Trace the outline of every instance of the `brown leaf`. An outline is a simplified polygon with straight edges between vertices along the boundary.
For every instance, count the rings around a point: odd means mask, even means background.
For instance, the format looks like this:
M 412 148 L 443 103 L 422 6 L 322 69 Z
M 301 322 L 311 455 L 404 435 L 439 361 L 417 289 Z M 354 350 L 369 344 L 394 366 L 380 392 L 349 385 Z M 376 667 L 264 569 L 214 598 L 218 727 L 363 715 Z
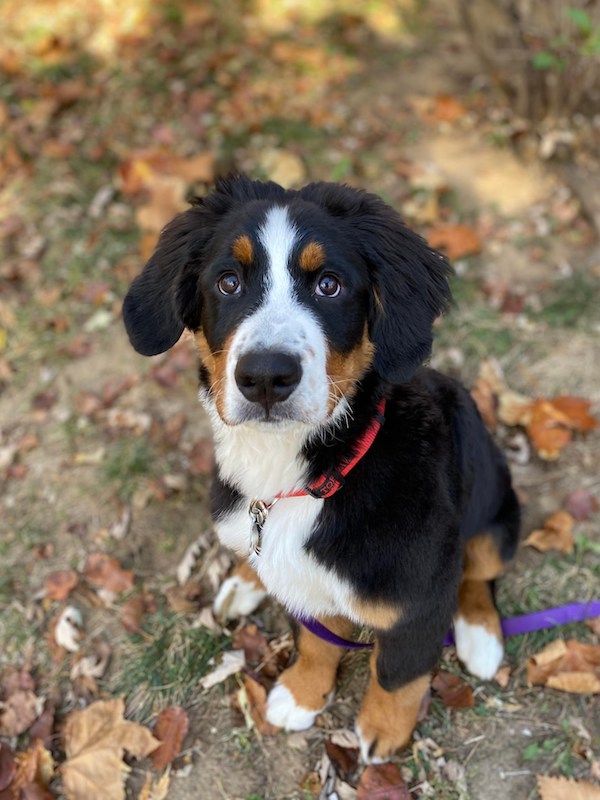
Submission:
M 566 499 L 564 504 L 565 510 L 571 514 L 576 521 L 583 521 L 587 519 L 597 511 L 599 507 L 597 499 L 587 490 L 581 489 L 570 493 Z
M 532 532 L 523 543 L 526 546 L 531 546 L 541 552 L 545 552 L 549 550 L 555 550 L 567 554 L 572 553 L 574 549 L 574 540 L 572 531 L 574 523 L 574 519 L 570 513 L 566 511 L 558 511 L 551 515 L 545 520 L 543 529 L 537 529 Z
M 496 408 L 496 403 L 494 393 L 490 384 L 483 379 L 479 378 L 471 389 L 470 393 L 477 407 L 480 414 L 488 428 L 495 429 L 497 425 Z
M 526 426 L 528 436 L 540 458 L 549 461 L 556 460 L 565 446 L 571 441 L 572 435 L 568 427 L 568 418 L 561 412 L 554 407 L 553 403 L 542 399 L 536 399 L 531 407 L 531 414 Z
M 337 776 L 343 781 L 356 788 L 356 775 L 359 765 L 359 749 L 355 747 L 343 747 L 335 743 L 328 739 L 325 744 L 325 750 L 335 769 Z
M 361 777 L 357 790 L 357 800 L 411 800 L 411 796 L 407 786 L 402 777 L 399 767 L 391 762 L 382 764 L 371 765 L 366 768 Z
M 232 644 L 235 649 L 243 649 L 246 660 L 249 665 L 256 668 L 266 657 L 269 653 L 269 644 L 265 636 L 258 628 L 257 624 L 251 623 L 244 626 L 234 634 Z
M 248 711 L 254 725 L 259 732 L 264 735 L 272 735 L 279 729 L 271 724 L 266 720 L 266 711 L 267 693 L 265 688 L 257 681 L 249 675 L 245 674 L 243 676 L 244 689 L 248 705 Z M 238 695 L 238 702 L 243 706 L 243 701 L 240 694 L 243 690 L 239 690 Z
M 76 586 L 78 582 L 78 574 L 73 570 L 61 570 L 49 574 L 45 579 L 44 586 L 46 597 L 51 600 L 64 601 Z
M 40 716 L 35 721 L 29 729 L 28 733 L 30 740 L 40 739 L 46 747 L 50 746 L 54 728 L 55 712 L 55 704 L 51 701 L 47 700 L 44 710 Z
M 27 730 L 38 716 L 38 699 L 34 692 L 30 690 L 18 689 L 7 697 L 3 704 L 3 709 L 0 713 L 0 734 L 10 738 L 19 735 Z
M 11 783 L 15 775 L 16 767 L 13 750 L 6 743 L 0 742 L 0 792 L 7 788 Z
M 134 582 L 134 576 L 132 571 L 123 569 L 118 560 L 109 556 L 105 553 L 97 552 L 89 555 L 84 570 L 84 576 L 87 581 L 93 585 L 117 594 L 121 592 L 130 590 L 133 586 Z
M 5 696 L 19 690 L 35 690 L 35 681 L 28 669 L 10 668 L 3 673 L 1 684 L 2 692 Z
M 152 379 L 161 386 L 165 388 L 174 388 L 177 384 L 179 379 L 178 372 L 173 364 L 167 361 L 160 364 L 152 368 L 149 373 Z
M 126 630 L 131 633 L 138 633 L 141 629 L 141 620 L 145 610 L 145 604 L 143 595 L 138 594 L 129 598 L 123 605 L 121 609 L 121 622 Z
M 435 96 L 433 106 L 425 115 L 428 120 L 439 122 L 455 122 L 467 113 L 467 108 L 458 98 L 445 94 L 439 94 Z
M 58 398 L 58 389 L 52 388 L 36 394 L 32 399 L 32 408 L 37 411 L 48 411 L 54 406 Z
M 432 687 L 441 698 L 445 706 L 453 708 L 462 708 L 473 707 L 475 704 L 472 688 L 464 682 L 461 678 L 441 669 L 432 680 Z
M 600 800 L 600 787 L 585 781 L 576 781 L 572 779 L 563 777 L 554 777 L 537 775 L 537 780 L 538 790 L 540 794 L 541 800 Z
M 189 471 L 191 475 L 207 475 L 211 473 L 213 465 L 213 445 L 211 439 L 207 438 L 198 441 L 194 443 L 189 454 Z
M 114 404 L 116 400 L 122 396 L 138 383 L 139 379 L 138 374 L 131 374 L 124 377 L 110 380 L 105 382 L 102 387 L 101 394 L 102 403 L 105 408 L 108 408 Z
M 154 730 L 155 737 L 160 741 L 160 745 L 152 754 L 151 759 L 155 769 L 163 770 L 179 755 L 182 743 L 188 731 L 189 721 L 186 711 L 180 707 L 173 706 L 165 708 L 159 713 Z
M 551 401 L 553 408 L 565 416 L 567 420 L 566 424 L 574 430 L 585 432 L 593 430 L 598 426 L 598 422 L 589 412 L 591 403 L 579 397 L 571 396 L 558 396 Z
M 453 260 L 481 252 L 481 241 L 475 229 L 467 225 L 461 224 L 454 225 L 438 225 L 430 230 L 427 237 L 430 245 L 445 252 L 449 259 Z
M 567 641 L 557 640 L 549 645 L 540 652 L 529 658 L 527 664 L 527 679 L 530 684 L 545 685 L 565 691 L 579 693 L 595 693 L 600 692 L 600 644 L 588 644 L 572 640 Z
M 125 800 L 124 779 L 129 770 L 122 760 L 124 751 L 139 759 L 145 757 L 160 745 L 148 729 L 136 723 L 123 719 L 124 703 L 122 697 L 108 701 L 97 701 L 84 710 L 72 712 L 67 718 L 64 730 L 66 760 L 60 768 L 67 800 Z

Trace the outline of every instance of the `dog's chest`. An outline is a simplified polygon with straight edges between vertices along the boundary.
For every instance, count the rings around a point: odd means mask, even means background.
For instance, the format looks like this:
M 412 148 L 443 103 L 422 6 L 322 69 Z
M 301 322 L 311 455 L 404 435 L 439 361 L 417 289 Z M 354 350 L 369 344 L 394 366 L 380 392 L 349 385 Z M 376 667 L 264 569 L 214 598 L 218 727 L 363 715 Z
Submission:
M 282 498 L 270 510 L 262 532 L 260 556 L 251 549 L 252 523 L 246 505 L 218 521 L 216 528 L 221 542 L 247 558 L 269 591 L 294 614 L 309 616 L 347 614 L 353 592 L 348 584 L 318 562 L 303 548 L 315 527 L 324 501 L 308 497 Z

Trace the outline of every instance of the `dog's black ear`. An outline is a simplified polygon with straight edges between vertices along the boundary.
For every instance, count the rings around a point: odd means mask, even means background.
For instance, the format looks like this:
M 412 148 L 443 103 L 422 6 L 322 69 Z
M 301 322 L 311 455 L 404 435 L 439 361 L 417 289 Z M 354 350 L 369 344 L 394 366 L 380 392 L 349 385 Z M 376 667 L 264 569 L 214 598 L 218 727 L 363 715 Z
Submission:
M 416 369 L 431 354 L 433 321 L 449 306 L 451 298 L 448 279 L 453 272 L 445 257 L 428 246 L 425 240 L 407 227 L 397 213 L 377 196 L 350 187 L 331 184 L 314 184 L 301 192 L 306 199 L 321 204 L 334 216 L 351 222 L 348 234 L 368 266 L 373 290 L 369 320 L 369 335 L 375 345 L 374 368 L 383 379 L 393 384 L 403 383 L 410 380 Z
M 123 303 L 123 320 L 131 342 L 139 353 L 149 356 L 164 352 L 177 342 L 185 327 L 196 328 L 200 323 L 200 299 L 198 289 L 199 261 L 200 251 L 205 241 L 207 221 L 205 209 L 199 207 L 190 209 L 174 218 L 162 231 L 155 251 L 140 274 L 132 283 Z
M 451 298 L 448 280 L 452 271 L 445 257 L 429 247 L 425 240 L 406 226 L 396 212 L 377 198 L 369 199 L 363 212 L 355 221 L 360 239 L 360 247 L 370 267 L 374 286 L 369 329 L 371 339 L 376 347 L 374 366 L 383 379 L 395 384 L 409 381 L 418 367 L 430 356 L 433 338 L 433 324 L 436 318 L 448 308 Z

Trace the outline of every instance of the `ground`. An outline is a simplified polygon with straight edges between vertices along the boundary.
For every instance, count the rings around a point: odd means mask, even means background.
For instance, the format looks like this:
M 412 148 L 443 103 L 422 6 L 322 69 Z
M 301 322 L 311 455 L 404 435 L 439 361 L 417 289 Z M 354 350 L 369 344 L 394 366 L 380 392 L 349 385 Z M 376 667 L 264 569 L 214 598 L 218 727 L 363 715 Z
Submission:
M 98 2 L 84 11 L 66 3 L 7 4 L 9 31 L 0 51 L 0 142 L 0 235 L 4 250 L 0 273 L 0 671 L 23 665 L 35 676 L 37 694 L 55 704 L 58 722 L 93 699 L 125 694 L 129 718 L 152 725 L 163 705 L 182 704 L 191 726 L 170 778 L 169 800 L 222 797 L 271 800 L 315 796 L 308 787 L 332 731 L 351 728 L 366 673 L 365 655 L 345 656 L 338 697 L 311 732 L 261 735 L 231 704 L 242 678 L 234 677 L 206 692 L 198 684 L 212 654 L 231 648 L 230 632 L 209 631 L 196 623 L 231 561 L 213 540 L 208 513 L 210 430 L 196 399 L 195 358 L 186 340 L 168 356 L 144 360 L 129 347 L 120 318 L 120 304 L 130 279 L 140 270 L 161 226 L 184 205 L 184 189 L 203 192 L 215 173 L 234 168 L 294 185 L 311 180 L 344 180 L 380 194 L 423 234 L 453 248 L 455 307 L 437 327 L 432 364 L 473 385 L 483 359 L 494 357 L 511 388 L 533 398 L 577 394 L 599 414 L 600 267 L 593 220 L 555 165 L 513 145 L 514 122 L 481 71 L 448 3 L 431 3 L 424 10 L 392 2 L 305 4 L 236 3 L 225 13 L 218 3 L 165 3 L 148 8 L 141 0 L 119 15 Z M 537 797 L 536 773 L 599 780 L 600 696 L 570 694 L 527 684 L 526 658 L 557 637 L 599 642 L 584 624 L 509 640 L 505 663 L 512 669 L 507 687 L 463 675 L 451 647 L 444 652 L 443 666 L 474 687 L 475 706 L 454 711 L 435 696 L 411 746 L 397 756 L 413 797 L 526 800 Z M 576 524 L 573 553 L 540 553 L 524 546 L 498 586 L 498 603 L 504 616 L 599 596 L 600 540 L 597 512 Z M 531 533 L 577 489 L 600 498 L 600 434 L 577 434 L 555 462 L 541 459 L 521 435 L 520 458 L 510 463 L 524 506 L 523 534 Z M 95 639 L 111 643 L 111 663 L 86 695 L 69 675 L 74 656 L 54 645 L 52 624 L 67 603 L 47 593 L 47 576 L 69 568 L 81 576 L 91 553 L 107 552 L 135 575 L 135 587 L 107 598 L 81 578 L 67 601 L 83 613 L 82 652 L 92 652 Z M 270 640 L 281 641 L 289 624 L 279 607 L 267 601 L 251 619 Z M 201 542 L 185 598 L 174 590 L 178 565 L 198 536 Z M 122 609 L 132 597 L 144 597 L 144 615 L 131 632 L 122 625 Z M 128 785 L 129 796 L 137 797 L 149 766 L 135 763 Z M 516 429 L 498 425 L 494 434 L 514 453 Z M 25 734 L 2 740 L 18 749 L 28 746 Z M 346 782 L 339 796 L 356 796 Z M 60 736 L 54 738 L 55 755 L 61 758 Z M 62 797 L 59 778 L 51 790 Z

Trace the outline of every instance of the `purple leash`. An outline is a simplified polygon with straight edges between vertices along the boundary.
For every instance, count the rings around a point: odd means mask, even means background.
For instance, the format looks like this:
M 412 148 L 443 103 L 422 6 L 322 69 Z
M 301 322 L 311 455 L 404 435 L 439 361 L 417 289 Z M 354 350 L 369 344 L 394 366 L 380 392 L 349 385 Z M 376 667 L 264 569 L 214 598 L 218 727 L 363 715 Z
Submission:
M 581 622 L 595 617 L 600 616 L 600 600 L 586 603 L 575 603 L 517 616 L 502 621 L 502 630 L 505 637 L 509 637 L 576 622 Z M 371 649 L 375 646 L 373 642 L 367 643 L 353 641 L 345 639 L 335 634 L 313 617 L 296 617 L 297 621 L 316 636 L 331 644 L 350 650 L 358 650 Z M 454 645 L 454 636 L 450 631 L 444 641 L 444 646 Z

